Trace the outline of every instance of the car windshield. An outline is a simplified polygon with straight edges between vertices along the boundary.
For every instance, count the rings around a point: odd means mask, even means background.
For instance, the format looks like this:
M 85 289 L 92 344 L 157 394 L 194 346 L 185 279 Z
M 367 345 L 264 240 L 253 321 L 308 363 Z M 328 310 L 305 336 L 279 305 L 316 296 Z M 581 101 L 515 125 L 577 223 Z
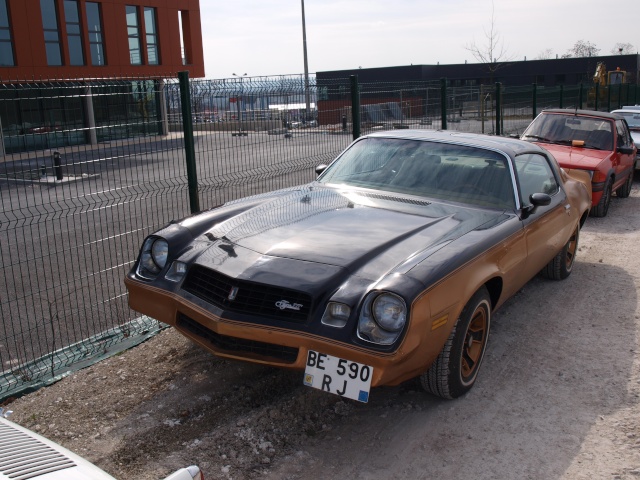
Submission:
M 320 183 L 346 185 L 464 203 L 472 205 L 505 209 L 515 209 L 514 190 L 506 157 L 496 152 L 474 147 L 415 140 L 384 138 L 365 138 L 355 143 L 317 179 Z
M 636 111 L 628 111 L 620 110 L 613 113 L 624 118 L 628 124 L 629 128 L 638 130 L 640 127 L 640 110 Z
M 583 147 L 600 150 L 613 150 L 613 122 L 607 119 L 569 114 L 547 114 L 543 113 L 537 117 L 525 131 L 522 138 L 529 141 L 567 145 L 571 145 L 574 140 L 584 142 Z

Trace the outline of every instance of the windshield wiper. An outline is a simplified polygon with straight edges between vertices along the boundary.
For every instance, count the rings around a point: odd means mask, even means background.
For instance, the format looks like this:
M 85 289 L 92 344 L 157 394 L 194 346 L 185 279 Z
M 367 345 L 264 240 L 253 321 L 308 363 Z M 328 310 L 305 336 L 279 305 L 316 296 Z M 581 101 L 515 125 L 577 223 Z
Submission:
M 541 136 L 529 134 L 527 134 L 526 133 L 525 138 L 531 138 L 544 142 L 550 143 L 550 140 L 547 138 Z

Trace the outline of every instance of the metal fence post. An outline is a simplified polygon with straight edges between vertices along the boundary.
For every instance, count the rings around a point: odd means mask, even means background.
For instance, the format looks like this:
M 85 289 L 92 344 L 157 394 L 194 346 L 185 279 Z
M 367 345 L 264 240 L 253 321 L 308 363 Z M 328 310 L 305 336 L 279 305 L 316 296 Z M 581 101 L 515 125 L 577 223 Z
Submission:
M 54 151 L 53 159 L 54 165 L 54 169 L 56 180 L 60 180 L 59 181 L 63 180 L 63 173 L 61 163 L 60 153 L 58 151 Z
M 562 83 L 560 86 L 559 104 L 559 108 L 563 108 L 564 94 L 564 86 Z
M 578 104 L 579 109 L 582 109 L 583 101 L 583 95 L 584 87 L 583 83 L 580 83 L 579 88 L 579 95 Z
M 629 102 L 630 96 L 630 85 L 628 82 L 626 85 L 626 104 L 628 105 L 631 103 Z
M 608 85 L 607 88 L 607 111 L 611 111 L 611 95 L 612 89 L 611 85 Z
M 532 85 L 532 118 L 535 119 L 537 115 L 537 83 L 534 82 Z
M 183 123 L 185 155 L 187 171 L 190 208 L 192 214 L 200 211 L 198 192 L 198 186 L 193 133 L 193 129 L 191 109 L 191 102 L 189 84 L 189 76 L 188 71 L 178 72 L 179 81 Z
M 501 135 L 501 83 L 496 81 L 495 88 L 495 102 L 496 107 L 495 129 L 495 135 Z
M 623 105 L 622 100 L 622 84 L 619 84 L 618 91 L 618 107 L 616 108 L 620 109 L 622 106 Z
M 358 80 L 357 75 L 351 75 L 350 78 L 351 102 L 352 104 L 352 128 L 353 140 L 356 140 L 361 134 L 361 126 L 360 103 Z
M 446 131 L 447 127 L 447 82 L 446 78 L 442 77 L 441 80 L 441 129 Z
M 600 88 L 599 90 L 600 85 L 597 83 L 596 82 L 595 89 L 594 110 L 596 110 L 597 111 L 599 107 L 599 96 Z

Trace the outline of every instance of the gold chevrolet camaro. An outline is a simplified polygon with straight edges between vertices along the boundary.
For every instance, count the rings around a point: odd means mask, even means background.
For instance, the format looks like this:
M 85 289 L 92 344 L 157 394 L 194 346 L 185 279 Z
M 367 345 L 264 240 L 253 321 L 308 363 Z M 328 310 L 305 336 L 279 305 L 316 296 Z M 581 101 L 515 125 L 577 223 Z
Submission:
M 177 221 L 147 237 L 126 280 L 131 308 L 176 328 L 182 334 L 217 356 L 301 371 L 301 381 L 309 386 L 366 403 L 372 386 L 395 385 L 417 376 L 426 391 L 444 398 L 455 398 L 467 392 L 475 383 L 489 337 L 492 313 L 537 273 L 558 281 L 572 273 L 581 228 L 591 205 L 590 177 L 584 172 L 564 172 L 547 150 L 520 140 L 459 133 L 404 130 L 367 135 L 355 141 L 329 165 L 317 166 L 318 179 L 309 184 L 245 198 Z

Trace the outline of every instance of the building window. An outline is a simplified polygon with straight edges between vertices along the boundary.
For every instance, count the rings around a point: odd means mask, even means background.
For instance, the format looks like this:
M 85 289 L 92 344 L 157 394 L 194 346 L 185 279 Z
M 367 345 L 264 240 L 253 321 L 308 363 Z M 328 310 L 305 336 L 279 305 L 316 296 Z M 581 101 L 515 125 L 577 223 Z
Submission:
M 15 65 L 13 53 L 13 47 L 12 43 L 7 4 L 6 0 L 0 0 L 0 66 L 13 66 Z
M 138 10 L 136 6 L 126 6 L 126 19 L 127 25 L 130 56 L 130 61 L 131 65 L 142 65 L 142 59 L 140 39 L 140 30 L 138 14 Z
M 159 65 L 159 53 L 158 36 L 156 26 L 156 8 L 152 7 L 144 7 L 144 15 L 145 27 L 146 43 L 148 64 L 153 65 Z
M 106 65 L 105 53 L 104 51 L 101 20 L 100 4 L 95 2 L 86 2 L 87 27 L 89 36 L 89 44 L 91 60 L 91 65 L 98 66 Z
M 60 41 L 60 36 L 58 24 L 58 15 L 55 0 L 40 0 L 43 27 L 47 62 L 49 66 L 62 66 L 62 59 Z
M 80 17 L 77 0 L 64 0 L 64 10 L 68 45 L 69 51 L 69 64 L 77 66 L 81 65 L 85 65 L 83 45 L 82 43 Z

